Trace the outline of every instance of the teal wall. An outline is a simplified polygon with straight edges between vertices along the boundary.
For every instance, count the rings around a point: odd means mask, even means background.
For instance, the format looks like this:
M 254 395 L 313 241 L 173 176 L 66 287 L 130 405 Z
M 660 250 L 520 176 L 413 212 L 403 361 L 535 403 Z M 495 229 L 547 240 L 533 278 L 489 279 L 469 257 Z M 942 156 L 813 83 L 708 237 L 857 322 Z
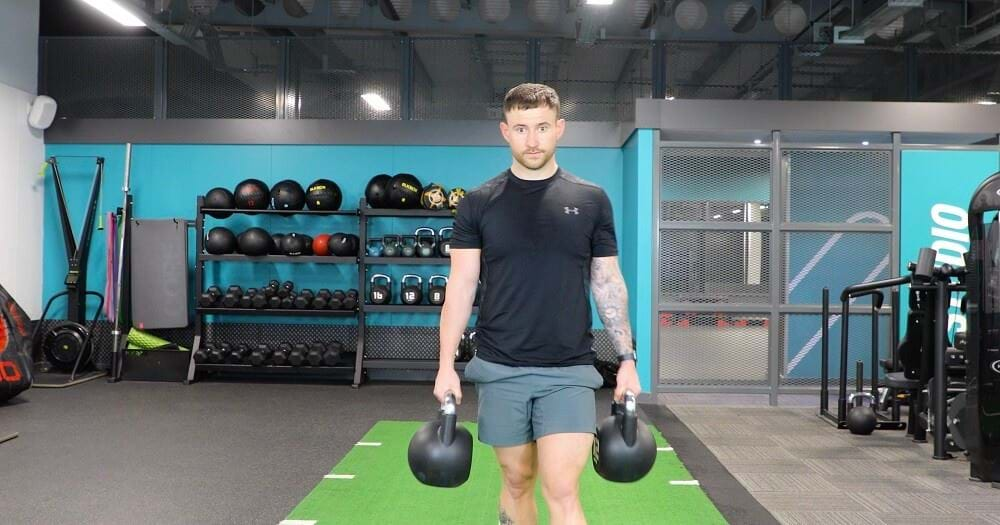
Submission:
M 650 391 L 655 387 L 652 375 L 652 313 L 654 309 L 653 297 L 652 266 L 654 258 L 652 241 L 655 222 L 653 199 L 653 159 L 655 150 L 653 129 L 637 129 L 623 147 L 622 171 L 623 189 L 623 205 L 625 212 L 622 222 L 624 233 L 619 235 L 622 240 L 621 263 L 629 294 L 629 313 L 639 361 L 638 369 L 643 390 Z
M 508 147 L 225 145 L 139 145 L 133 147 L 132 180 L 136 218 L 194 218 L 196 197 L 214 186 L 234 187 L 241 179 L 254 177 L 271 184 L 289 177 L 305 185 L 318 178 L 330 178 L 339 184 L 344 192 L 344 208 L 355 208 L 371 175 L 379 173 L 412 172 L 424 183 L 437 182 L 449 188 L 459 186 L 471 189 L 506 168 L 511 161 Z M 206 283 L 259 286 L 269 279 L 291 279 L 300 287 L 356 288 L 354 266 L 310 264 L 207 263 Z M 556 157 L 562 167 L 603 187 L 613 203 L 620 240 L 622 219 L 622 151 L 618 148 L 563 148 Z M 358 221 L 349 217 L 317 217 L 235 216 L 220 220 L 208 218 L 207 228 L 220 223 L 238 232 L 257 224 L 274 233 L 296 231 L 313 235 L 324 232 L 356 231 Z M 61 289 L 66 267 L 51 175 L 46 180 L 43 296 L 47 297 Z M 102 145 L 48 145 L 47 155 L 100 155 L 106 158 L 103 211 L 111 211 L 121 204 L 121 186 L 124 167 L 124 144 Z M 68 158 L 59 160 L 75 229 L 80 229 L 93 171 L 93 160 Z M 436 229 L 449 224 L 450 219 L 374 219 L 371 234 L 411 232 L 418 226 L 429 225 Z M 89 289 L 103 291 L 105 279 L 104 232 L 95 232 L 89 267 Z M 377 314 L 371 321 L 378 324 L 435 325 L 437 316 L 422 314 Z M 389 273 L 395 279 L 405 273 L 415 273 L 425 277 L 434 273 L 447 273 L 447 267 L 437 266 L 373 267 Z M 64 303 L 53 306 L 53 316 L 65 315 Z M 189 258 L 194 268 L 194 237 L 192 228 Z M 279 321 L 254 317 L 251 322 Z M 279 322 L 296 322 L 283 317 Z M 601 326 L 595 312 L 595 326 Z
M 984 179 L 1000 170 L 1000 154 L 989 151 L 954 151 L 912 150 L 902 152 L 901 175 L 901 187 L 899 275 L 908 275 L 907 264 L 916 260 L 920 247 L 932 247 L 938 251 L 937 265 L 945 263 L 962 265 L 961 254 L 968 250 L 967 210 L 973 192 Z M 949 332 L 965 330 L 958 306 L 961 295 L 955 293 L 950 311 Z M 901 292 L 900 334 L 904 330 L 908 305 L 906 301 L 908 289 L 904 288 Z

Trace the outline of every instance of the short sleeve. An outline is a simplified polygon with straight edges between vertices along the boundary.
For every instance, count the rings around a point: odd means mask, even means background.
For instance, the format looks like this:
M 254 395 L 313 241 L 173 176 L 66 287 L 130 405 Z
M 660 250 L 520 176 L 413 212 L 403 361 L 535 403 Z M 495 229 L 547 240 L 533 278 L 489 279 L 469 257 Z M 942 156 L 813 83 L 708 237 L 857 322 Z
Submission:
M 614 224 L 613 211 L 610 201 L 606 193 L 600 189 L 599 205 L 596 222 L 591 241 L 591 257 L 606 257 L 618 255 L 617 244 Z
M 482 249 L 482 239 L 480 227 L 481 221 L 481 208 L 478 204 L 478 194 L 469 193 L 466 197 L 459 202 L 455 219 L 451 245 L 451 249 Z

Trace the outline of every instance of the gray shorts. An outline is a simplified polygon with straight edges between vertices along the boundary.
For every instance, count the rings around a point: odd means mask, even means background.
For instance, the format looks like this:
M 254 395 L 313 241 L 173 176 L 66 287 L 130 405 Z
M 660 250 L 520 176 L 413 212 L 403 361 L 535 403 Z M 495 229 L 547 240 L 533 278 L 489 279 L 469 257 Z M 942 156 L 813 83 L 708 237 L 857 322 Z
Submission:
M 476 357 L 467 363 L 464 374 L 466 379 L 476 383 L 478 395 L 478 418 L 479 440 L 488 445 L 499 447 L 516 446 L 532 442 L 543 436 L 556 433 L 594 433 L 596 424 L 595 390 L 603 385 L 602 378 L 593 365 L 580 365 L 561 367 L 512 367 L 483 360 Z

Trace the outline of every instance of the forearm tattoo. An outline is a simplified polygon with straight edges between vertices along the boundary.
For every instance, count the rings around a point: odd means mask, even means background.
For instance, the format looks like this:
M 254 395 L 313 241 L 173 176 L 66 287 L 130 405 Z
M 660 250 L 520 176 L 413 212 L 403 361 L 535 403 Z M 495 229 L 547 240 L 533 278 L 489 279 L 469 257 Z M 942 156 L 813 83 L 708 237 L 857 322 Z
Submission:
M 514 525 L 513 519 L 506 513 L 504 509 L 501 508 L 499 512 L 499 525 Z
M 608 333 L 611 337 L 618 355 L 623 355 L 634 350 L 628 310 L 628 291 L 618 265 L 616 257 L 592 258 L 591 269 L 591 291 L 598 309 L 599 315 Z

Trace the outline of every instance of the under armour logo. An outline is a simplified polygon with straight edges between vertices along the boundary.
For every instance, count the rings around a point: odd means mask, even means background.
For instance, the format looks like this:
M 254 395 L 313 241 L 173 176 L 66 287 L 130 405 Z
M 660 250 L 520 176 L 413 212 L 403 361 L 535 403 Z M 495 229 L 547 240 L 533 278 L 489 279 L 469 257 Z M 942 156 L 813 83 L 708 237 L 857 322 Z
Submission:
M 566 214 L 570 214 L 579 215 L 579 209 L 576 207 L 564 207 L 565 213 Z

